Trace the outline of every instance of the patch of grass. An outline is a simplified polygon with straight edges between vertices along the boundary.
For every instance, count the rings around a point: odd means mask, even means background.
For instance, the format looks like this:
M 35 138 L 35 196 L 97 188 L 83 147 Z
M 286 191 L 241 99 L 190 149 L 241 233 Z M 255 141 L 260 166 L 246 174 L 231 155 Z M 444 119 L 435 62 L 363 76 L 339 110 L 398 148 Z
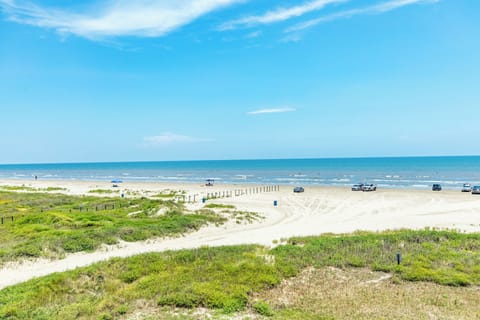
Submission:
M 162 192 L 152 196 L 155 198 L 164 198 L 168 199 L 170 198 L 174 198 L 178 196 L 182 196 L 186 194 L 186 191 L 182 190 L 166 190 Z
M 256 253 L 260 248 L 256 246 L 236 246 L 234 247 L 206 248 L 173 252 L 145 254 L 125 259 L 114 259 L 85 268 L 32 280 L 21 285 L 7 288 L 0 292 L 0 318 L 5 319 L 59 318 L 66 319 L 89 319 L 101 314 L 114 318 L 135 309 L 135 302 L 141 299 L 155 302 L 156 306 L 169 306 L 185 308 L 192 308 L 198 306 L 221 310 L 229 314 L 246 308 L 250 291 L 261 291 L 280 283 L 281 277 L 274 267 L 266 264 Z
M 1 189 L 5 191 L 18 191 L 37 192 L 43 192 L 64 191 L 68 190 L 66 188 L 56 187 L 39 188 L 35 188 L 23 185 L 21 186 L 0 186 L 0 190 Z
M 246 223 L 250 224 L 265 219 L 265 217 L 260 214 L 255 212 L 243 211 L 225 211 L 223 212 L 229 214 L 231 219 L 234 219 L 237 224 Z
M 444 285 L 461 286 L 480 284 L 480 234 L 468 234 L 445 231 L 426 230 L 416 231 L 403 230 L 378 233 L 358 232 L 351 235 L 326 235 L 319 237 L 295 238 L 290 239 L 287 245 L 279 246 L 273 250 L 277 260 L 282 266 L 285 275 L 294 275 L 308 266 L 320 267 L 333 266 L 341 268 L 352 267 L 367 267 L 373 270 L 397 273 L 403 280 L 418 281 L 430 281 Z M 403 256 L 403 261 L 400 266 L 396 265 L 396 254 L 400 252 Z
M 467 285 L 480 285 L 480 234 L 467 234 L 454 232 L 429 230 L 417 231 L 402 230 L 377 233 L 360 232 L 347 235 L 330 235 L 290 239 L 288 243 L 269 250 L 260 246 L 235 246 L 198 249 L 140 255 L 124 259 L 115 259 L 72 271 L 32 280 L 0 291 L 0 319 L 58 318 L 71 319 L 88 319 L 102 315 L 113 318 L 134 313 L 137 309 L 139 300 L 157 309 L 165 307 L 189 309 L 204 308 L 220 310 L 224 313 L 231 314 L 251 307 L 252 312 L 277 319 L 326 319 L 415 318 L 416 313 L 427 319 L 431 313 L 439 316 L 460 314 L 473 319 L 480 311 L 476 302 L 480 288 Z M 400 266 L 396 266 L 395 255 L 399 250 L 403 253 L 404 260 Z M 381 268 L 389 273 L 374 271 Z
M 263 316 L 270 317 L 274 315 L 274 314 L 270 306 L 267 302 L 263 301 L 256 301 L 252 306 L 253 310 L 259 314 Z
M 215 209 L 235 209 L 237 208 L 233 205 L 220 204 L 212 203 L 211 203 L 206 205 L 205 204 L 204 208 Z
M 68 190 L 66 188 L 56 187 L 48 187 L 44 190 L 48 192 L 57 191 L 64 191 Z
M 103 194 L 110 194 L 117 193 L 121 190 L 117 190 L 101 189 L 95 189 L 87 191 L 90 193 Z
M 0 189 L 7 191 L 37 191 L 39 190 L 35 188 L 22 185 L 23 186 L 0 186 Z
M 180 204 L 169 201 L 142 198 L 129 200 L 116 198 L 83 197 L 53 194 L 0 192 L 0 216 L 8 217 L 13 215 L 14 221 L 6 220 L 5 224 L 0 225 L 0 265 L 8 261 L 39 257 L 57 258 L 69 253 L 84 251 L 92 251 L 98 248 L 103 244 L 115 244 L 120 239 L 126 241 L 137 241 L 157 237 L 162 237 L 182 234 L 193 230 L 197 230 L 208 223 L 221 224 L 227 220 L 213 212 L 206 211 L 198 212 L 189 212 Z M 160 211 L 164 214 L 156 214 Z

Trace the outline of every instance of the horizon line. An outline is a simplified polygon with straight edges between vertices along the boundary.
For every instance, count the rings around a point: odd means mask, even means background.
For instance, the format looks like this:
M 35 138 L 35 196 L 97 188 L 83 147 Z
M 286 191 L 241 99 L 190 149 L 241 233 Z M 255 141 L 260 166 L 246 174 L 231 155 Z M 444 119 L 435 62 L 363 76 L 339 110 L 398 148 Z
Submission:
M 330 160 L 353 159 L 382 159 L 415 158 L 445 158 L 468 157 L 480 157 L 480 155 L 468 154 L 470 155 L 415 155 L 393 156 L 350 156 L 340 157 L 336 156 L 328 157 L 316 157 L 294 158 L 261 158 L 253 159 L 255 158 L 235 159 L 208 159 L 186 160 L 143 160 L 121 161 L 101 161 L 93 162 L 95 161 L 65 162 L 48 162 L 28 163 L 24 162 L 16 163 L 0 163 L 0 166 L 13 166 L 18 165 L 22 166 L 33 165 L 64 165 L 87 164 L 111 164 L 134 163 L 161 163 L 184 162 L 218 162 L 241 161 L 266 161 L 279 160 L 277 161 L 286 160 Z

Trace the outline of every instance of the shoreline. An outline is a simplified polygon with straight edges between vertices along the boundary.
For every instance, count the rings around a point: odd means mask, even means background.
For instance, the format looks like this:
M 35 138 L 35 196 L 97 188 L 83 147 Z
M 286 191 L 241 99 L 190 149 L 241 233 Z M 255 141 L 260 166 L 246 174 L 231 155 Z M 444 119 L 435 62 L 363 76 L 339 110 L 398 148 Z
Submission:
M 220 189 L 245 188 L 250 188 L 262 186 L 278 186 L 282 188 L 293 188 L 297 186 L 302 186 L 309 189 L 327 189 L 346 190 L 351 191 L 351 187 L 356 183 L 342 185 L 320 184 L 296 183 L 266 183 L 252 182 L 248 183 L 242 182 L 237 183 L 223 182 L 216 181 L 213 186 L 205 186 L 203 182 L 181 181 L 151 181 L 129 180 L 122 180 L 117 190 L 128 187 L 137 190 L 140 188 L 148 188 L 156 190 L 174 189 L 183 188 L 190 190 L 203 191 L 207 192 L 210 190 L 214 192 Z M 50 187 L 87 186 L 93 187 L 112 188 L 113 183 L 109 180 L 79 179 L 41 179 L 36 180 L 30 179 L 12 179 L 0 178 L 0 187 L 5 186 L 19 186 L 43 188 Z M 373 183 L 377 188 L 378 191 L 399 191 L 432 192 L 431 187 L 427 188 L 417 188 L 409 186 L 383 186 Z M 458 188 L 453 188 L 443 187 L 440 193 L 454 193 L 458 192 L 462 193 L 460 183 Z

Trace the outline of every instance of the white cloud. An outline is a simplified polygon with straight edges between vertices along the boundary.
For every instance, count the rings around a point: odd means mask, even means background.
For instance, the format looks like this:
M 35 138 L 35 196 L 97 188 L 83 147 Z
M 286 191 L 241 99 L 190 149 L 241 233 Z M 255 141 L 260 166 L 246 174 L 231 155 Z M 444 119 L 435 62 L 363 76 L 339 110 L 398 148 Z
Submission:
M 282 21 L 301 16 L 305 14 L 313 11 L 322 9 L 329 4 L 346 2 L 350 0 L 314 0 L 297 6 L 286 8 L 281 8 L 274 10 L 268 12 L 262 15 L 254 16 L 250 16 L 243 18 L 224 23 L 219 28 L 219 30 L 229 30 L 244 26 L 250 26 L 262 24 L 269 24 Z
M 197 138 L 189 136 L 177 134 L 169 132 L 166 132 L 156 136 L 152 136 L 144 137 L 144 144 L 147 146 L 162 146 L 174 144 L 185 143 L 206 142 L 211 140 L 201 138 Z
M 321 23 L 327 22 L 339 19 L 350 18 L 357 15 L 366 14 L 379 14 L 394 10 L 404 6 L 415 4 L 426 3 L 434 3 L 440 0 L 393 0 L 386 2 L 380 3 L 375 5 L 366 7 L 342 11 L 329 15 L 309 20 L 295 25 L 287 29 L 286 28 L 286 32 L 296 32 L 310 28 Z
M 91 39 L 101 39 L 111 37 L 129 36 L 148 37 L 160 37 L 208 13 L 245 0 L 134 0 L 123 0 L 98 2 L 83 13 L 59 9 L 43 7 L 30 2 L 11 0 L 0 0 L 0 5 L 11 21 L 41 27 L 54 29 L 63 34 L 72 34 Z
M 260 30 L 249 33 L 244 37 L 248 39 L 256 38 L 262 35 L 262 31 L 258 31 Z
M 277 113 L 293 112 L 297 110 L 296 109 L 288 107 L 284 108 L 280 108 L 264 109 L 257 110 L 249 112 L 247 113 L 250 115 L 266 114 Z

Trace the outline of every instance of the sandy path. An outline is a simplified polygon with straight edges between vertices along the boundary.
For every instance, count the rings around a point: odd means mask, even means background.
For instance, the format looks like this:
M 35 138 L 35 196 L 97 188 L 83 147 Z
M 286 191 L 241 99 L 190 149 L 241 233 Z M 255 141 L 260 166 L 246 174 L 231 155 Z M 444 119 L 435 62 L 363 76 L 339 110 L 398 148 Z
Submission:
M 52 261 L 44 260 L 6 265 L 0 272 L 0 289 L 37 277 L 68 270 L 116 257 L 126 257 L 141 253 L 211 246 L 243 244 L 253 244 L 272 245 L 274 240 L 279 240 L 294 236 L 316 235 L 328 232 L 338 233 L 351 232 L 357 230 L 380 230 L 406 228 L 416 229 L 425 227 L 452 228 L 470 232 L 480 231 L 480 197 L 453 191 L 436 193 L 428 191 L 402 190 L 386 190 L 369 193 L 353 192 L 343 188 L 310 187 L 302 194 L 293 194 L 290 187 L 282 187 L 280 192 L 256 194 L 241 197 L 222 199 L 215 202 L 236 205 L 239 209 L 262 213 L 266 218 L 263 222 L 246 225 L 239 225 L 231 222 L 219 227 L 210 226 L 180 238 L 150 240 L 142 242 L 130 243 L 123 242 L 118 245 L 106 247 L 94 253 L 80 253 L 69 255 L 65 259 Z M 192 192 L 202 192 L 198 185 L 194 191 L 191 185 L 177 186 Z M 278 207 L 273 207 L 273 200 L 278 200 Z M 148 188 L 141 184 L 136 187 Z

